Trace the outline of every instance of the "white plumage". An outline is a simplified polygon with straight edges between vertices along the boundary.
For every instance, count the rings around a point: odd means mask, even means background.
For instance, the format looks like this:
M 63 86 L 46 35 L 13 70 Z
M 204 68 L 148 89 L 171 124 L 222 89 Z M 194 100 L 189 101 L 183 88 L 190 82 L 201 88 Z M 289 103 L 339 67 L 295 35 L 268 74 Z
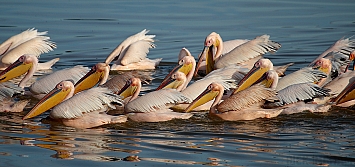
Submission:
M 2 54 L 0 58 L 1 62 L 0 66 L 1 68 L 5 68 L 9 65 L 16 61 L 19 57 L 25 54 L 29 54 L 34 55 L 38 57 L 43 53 L 47 53 L 51 51 L 55 48 L 56 48 L 56 44 L 54 42 L 50 41 L 50 37 L 46 36 L 48 32 L 37 32 L 37 30 L 32 28 L 25 31 L 17 35 L 11 37 L 0 45 L 0 54 Z M 40 64 L 41 69 L 50 68 L 55 62 L 59 60 L 60 59 L 54 59 L 46 63 Z
M 80 117 L 87 113 L 98 110 L 106 111 L 107 107 L 109 107 L 115 109 L 114 105 L 110 104 L 113 102 L 117 103 L 121 105 L 122 105 L 122 101 L 120 96 L 117 95 L 112 93 L 111 91 L 106 88 L 100 87 L 96 87 L 91 89 L 78 93 L 72 97 L 66 100 L 54 107 L 50 114 L 50 117 L 54 119 L 71 119 Z
M 166 108 L 167 108 L 167 105 L 172 104 L 172 105 L 180 103 L 190 103 L 191 101 L 190 99 L 184 96 L 181 92 L 177 91 L 174 89 L 164 89 L 160 90 L 151 92 L 139 97 L 136 99 L 129 102 L 125 107 L 125 111 L 128 112 L 153 112 L 159 109 Z
M 114 64 L 111 66 L 111 70 L 123 70 L 146 69 L 155 69 L 155 65 L 156 67 L 162 59 L 149 60 L 151 59 L 146 58 L 150 48 L 155 48 L 154 39 L 155 35 L 145 35 L 150 31 L 145 29 L 140 32 L 127 38 L 113 50 L 107 58 L 106 57 L 105 63 L 110 64 L 114 60 Z
M 74 83 L 75 83 L 81 79 L 89 70 L 89 68 L 79 65 L 71 68 L 67 68 L 62 70 L 57 71 L 40 79 L 33 83 L 30 87 L 30 91 L 35 95 L 42 94 L 46 94 L 52 90 L 55 86 L 55 85 L 63 80 L 68 80 L 70 79 L 74 81 Z
M 229 52 L 219 58 L 215 64 L 216 69 L 220 68 L 225 67 L 229 65 L 242 63 L 248 60 L 264 54 L 270 52 L 276 52 L 281 46 L 279 43 L 269 40 L 270 35 L 261 35 L 263 36 L 259 36 L 254 39 L 240 45 L 235 48 Z

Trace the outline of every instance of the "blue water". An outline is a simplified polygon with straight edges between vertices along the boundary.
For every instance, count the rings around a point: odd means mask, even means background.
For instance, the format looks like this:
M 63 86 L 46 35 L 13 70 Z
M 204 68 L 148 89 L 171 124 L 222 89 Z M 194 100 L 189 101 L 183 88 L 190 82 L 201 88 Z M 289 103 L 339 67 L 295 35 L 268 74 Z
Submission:
M 61 60 L 54 67 L 53 71 L 77 65 L 91 66 L 96 63 L 104 61 L 107 55 L 125 38 L 144 29 L 150 30 L 150 34 L 155 34 L 157 48 L 151 49 L 148 58 L 163 58 L 161 65 L 153 73 L 154 81 L 148 88 L 155 88 L 177 61 L 177 55 L 182 47 L 187 47 L 196 58 L 202 49 L 205 37 L 212 31 L 219 33 L 224 40 L 239 39 L 250 39 L 263 34 L 269 34 L 273 40 L 282 44 L 281 49 L 274 54 L 265 55 L 277 65 L 295 62 L 288 72 L 293 71 L 305 66 L 338 39 L 355 35 L 355 3 L 351 0 L 338 2 L 327 0 L 321 1 L 303 0 L 293 1 L 287 0 L 281 1 L 277 0 L 265 1 L 260 0 L 218 1 L 113 1 L 108 0 L 96 1 L 74 1 L 70 0 L 56 1 L 51 0 L 45 1 L 33 0 L 35 1 L 2 1 L 0 7 L 0 42 L 29 28 L 35 27 L 40 31 L 47 31 L 52 40 L 59 47 L 52 52 L 41 55 L 40 61 L 46 61 L 58 56 Z M 24 125 L 21 119 L 23 113 L 16 114 L 0 113 L 0 166 L 141 166 L 202 166 L 206 165 L 235 166 L 355 166 L 354 111 L 334 109 L 328 113 L 318 114 L 305 113 L 264 120 L 229 122 L 212 120 L 204 114 L 198 115 L 189 120 L 160 123 L 137 123 L 129 122 L 125 124 L 113 125 L 93 129 L 79 130 L 59 125 L 51 125 L 40 120 L 47 115 L 33 119 Z M 138 156 L 140 161 L 127 161 L 123 158 L 134 155 Z

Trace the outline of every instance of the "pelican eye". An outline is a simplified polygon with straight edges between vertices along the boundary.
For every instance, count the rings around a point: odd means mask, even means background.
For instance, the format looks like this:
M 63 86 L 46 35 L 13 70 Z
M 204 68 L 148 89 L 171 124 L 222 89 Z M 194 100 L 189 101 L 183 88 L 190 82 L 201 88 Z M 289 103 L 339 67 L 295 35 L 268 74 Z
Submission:
M 254 66 L 257 67 L 261 66 L 260 65 L 260 62 L 256 62 Z
M 213 88 L 212 84 L 211 86 L 210 84 L 207 89 L 210 90 Z
M 63 83 L 59 83 L 57 86 L 57 88 L 63 88 L 64 84 L 63 86 Z
M 19 56 L 19 61 L 23 62 L 25 60 L 25 56 L 24 55 L 20 57 Z

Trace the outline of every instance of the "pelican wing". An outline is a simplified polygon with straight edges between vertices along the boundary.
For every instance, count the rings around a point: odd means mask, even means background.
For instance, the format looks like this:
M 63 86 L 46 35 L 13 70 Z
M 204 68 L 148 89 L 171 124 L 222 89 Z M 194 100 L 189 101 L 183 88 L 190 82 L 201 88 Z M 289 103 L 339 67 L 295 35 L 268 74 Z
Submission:
M 145 29 L 140 32 L 136 34 L 129 37 L 119 44 L 110 54 L 107 58 L 106 57 L 105 63 L 109 64 L 110 63 L 115 59 L 121 60 L 121 58 L 125 49 L 135 42 L 143 40 L 143 41 L 154 42 L 154 39 L 155 35 L 145 35 L 150 31 Z
M 146 94 L 130 102 L 125 106 L 125 110 L 128 112 L 153 112 L 158 109 L 166 108 L 168 103 L 169 104 L 188 103 L 192 102 L 191 101 L 191 100 L 183 95 L 181 92 L 177 91 L 174 89 L 161 89 L 163 90 L 154 91 Z
M 34 83 L 30 86 L 30 91 L 34 94 L 46 94 L 52 90 L 58 83 L 64 80 L 68 80 L 70 79 L 74 81 L 74 83 L 75 83 L 81 79 L 89 70 L 89 68 L 85 67 L 79 65 L 72 68 L 68 68 L 61 70 L 55 72 L 42 78 Z
M 235 48 L 236 47 L 249 41 L 248 39 L 236 39 L 234 40 L 224 41 L 223 43 L 223 47 L 222 54 L 225 54 L 229 52 Z
M 0 83 L 0 100 L 1 102 L 4 98 L 11 97 L 15 94 L 20 93 L 24 92 L 23 91 L 23 89 L 14 84 L 10 82 L 3 82 L 5 83 Z
M 16 61 L 19 57 L 25 54 L 31 54 L 36 56 L 39 57 L 39 55 L 43 53 L 47 53 L 51 51 L 53 51 L 54 48 L 56 48 L 56 44 L 54 42 L 50 41 L 50 37 L 44 36 L 38 36 L 36 37 L 31 39 L 21 44 L 15 48 L 11 50 L 1 57 L 1 62 L 4 64 L 11 64 Z
M 312 66 L 315 62 L 321 58 L 325 57 L 328 53 L 333 52 L 339 52 L 343 54 L 348 56 L 355 48 L 355 40 L 353 39 L 347 38 L 343 38 L 337 41 L 331 46 L 321 54 L 314 60 L 311 62 L 310 66 Z
M 72 97 L 64 101 L 55 107 L 53 109 L 50 114 L 50 117 L 56 119 L 72 119 L 77 118 L 83 116 L 83 114 L 98 110 L 106 109 L 107 106 L 111 108 L 115 109 L 114 105 L 110 104 L 114 102 L 122 105 L 122 103 L 121 96 L 114 94 L 109 90 L 107 88 L 99 87 L 95 87 L 82 92 L 78 93 Z
M 315 84 L 311 83 L 298 83 L 300 84 L 291 85 L 279 91 L 277 96 L 275 97 L 280 100 L 279 101 L 274 103 L 274 105 L 279 106 L 281 106 L 294 103 L 300 101 L 302 101 L 312 99 L 316 97 L 325 96 L 329 96 L 329 94 L 330 90 L 328 89 L 322 88 Z
M 122 52 L 122 57 L 120 62 L 120 64 L 124 65 L 127 65 L 136 62 L 138 62 L 146 58 L 150 48 L 154 48 L 155 46 L 154 44 L 148 41 L 141 40 L 133 43 Z M 115 63 L 118 64 L 119 64 L 119 63 Z
M 217 106 L 217 109 L 219 112 L 236 111 L 246 108 L 252 105 L 262 101 L 265 99 L 272 97 L 276 95 L 276 91 L 273 90 L 269 88 L 266 88 L 262 85 L 257 84 L 237 93 L 230 96 L 230 97 L 226 99 Z
M 237 80 L 241 80 L 244 76 L 244 74 L 248 73 L 249 69 L 242 67 L 238 65 L 231 65 L 229 66 L 215 70 L 214 70 L 204 77 L 205 78 L 207 78 L 217 76 L 223 76 L 225 78 L 229 78 L 227 79 L 233 78 Z
M 1 44 L 0 45 L 0 55 L 2 55 L 18 46 L 23 43 L 34 38 L 39 36 L 43 36 L 47 34 L 47 31 L 43 32 L 37 32 L 37 30 L 33 28 L 29 29 L 28 29 L 19 34 L 15 35 L 11 37 L 7 40 Z
M 321 71 L 306 67 L 285 76 L 280 79 L 276 88 L 277 91 L 281 90 L 291 85 L 301 83 L 311 83 L 319 81 L 322 78 L 326 78 L 327 76 L 326 74 Z
M 233 49 L 233 50 L 226 54 L 220 57 L 217 61 L 215 65 L 216 69 L 220 68 L 228 66 L 228 65 L 242 63 L 248 60 L 264 54 L 270 52 L 276 52 L 281 46 L 279 43 L 269 40 L 270 35 L 261 35 L 263 36 L 259 36 L 254 39 L 247 42 Z

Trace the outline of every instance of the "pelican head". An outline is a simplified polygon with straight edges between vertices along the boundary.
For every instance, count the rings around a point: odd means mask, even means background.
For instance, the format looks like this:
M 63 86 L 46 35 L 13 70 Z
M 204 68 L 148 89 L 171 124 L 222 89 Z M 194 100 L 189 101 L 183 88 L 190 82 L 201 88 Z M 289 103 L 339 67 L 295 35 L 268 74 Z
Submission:
M 332 64 L 330 59 L 324 58 L 320 58 L 320 59 L 316 61 L 313 67 L 314 68 L 316 68 L 328 75 L 331 73 Z
M 219 57 L 221 55 L 223 48 L 223 43 L 222 39 L 219 34 L 215 33 L 217 32 L 213 32 L 207 36 L 204 42 L 204 48 L 199 57 L 195 72 L 195 76 L 196 75 L 198 70 L 200 67 L 203 60 L 204 59 L 206 58 L 206 74 L 210 73 L 213 69 L 214 71 L 214 63 L 215 59 Z
M 133 100 L 138 97 L 139 93 L 140 93 L 141 85 L 141 80 L 138 78 L 132 78 L 128 80 L 127 81 L 125 85 L 117 94 L 118 94 L 124 98 L 122 99 L 126 99 L 126 98 L 131 96 L 131 98 L 128 102 L 132 101 Z
M 32 77 L 37 67 L 38 61 L 37 57 L 33 55 L 26 54 L 21 56 L 15 62 L 9 66 L 3 71 L 0 74 L 0 82 L 5 82 L 21 75 L 27 72 L 28 73 L 26 77 L 26 79 L 24 79 L 20 82 L 19 86 L 23 88 L 26 81 L 31 77 Z
M 261 84 L 268 88 L 270 88 L 274 90 L 276 89 L 278 82 L 279 77 L 278 73 L 274 70 L 270 70 L 268 71 L 261 76 L 263 77 L 261 77 L 252 85 L 260 83 Z
M 223 94 L 224 90 L 223 86 L 220 84 L 213 82 L 188 106 L 185 110 L 185 112 L 189 112 L 197 107 L 206 103 L 215 98 L 219 97 L 221 98 Z M 211 105 L 215 105 L 215 102 L 214 104 Z
M 166 83 L 164 84 L 169 83 L 172 78 L 172 75 L 176 75 L 176 72 L 182 72 L 185 76 L 187 82 L 182 89 L 186 88 L 187 85 L 190 80 L 192 79 L 195 66 L 196 66 L 196 63 L 194 58 L 187 49 L 183 48 L 180 53 L 180 56 L 182 51 L 183 51 L 187 54 L 185 56 L 180 59 L 177 66 L 165 77 L 160 86 L 158 86 L 157 90 L 158 90 L 164 87 L 165 85 L 162 84 Z
M 168 79 L 164 80 L 156 90 L 172 88 L 170 89 L 177 89 L 175 90 L 180 91 L 182 90 L 184 85 L 186 81 L 186 76 L 183 72 L 177 71 L 175 73 L 171 75 L 170 79 Z
M 98 84 L 99 85 L 100 85 L 104 84 L 107 80 L 109 75 L 110 69 L 109 65 L 105 63 L 98 63 L 94 65 L 89 72 L 78 81 L 75 85 L 75 94 L 78 92 L 91 88 Z
M 55 88 L 43 97 L 31 110 L 27 115 L 22 118 L 25 119 L 26 119 L 34 117 L 52 108 L 62 102 L 68 99 L 73 96 L 74 92 L 74 81 L 70 80 L 64 80 L 57 84 Z
M 268 59 L 259 59 L 254 65 L 253 67 L 244 77 L 238 84 L 239 87 L 232 93 L 234 94 L 247 88 L 254 84 L 258 79 L 263 76 L 264 73 L 270 70 L 273 70 L 273 63 Z

